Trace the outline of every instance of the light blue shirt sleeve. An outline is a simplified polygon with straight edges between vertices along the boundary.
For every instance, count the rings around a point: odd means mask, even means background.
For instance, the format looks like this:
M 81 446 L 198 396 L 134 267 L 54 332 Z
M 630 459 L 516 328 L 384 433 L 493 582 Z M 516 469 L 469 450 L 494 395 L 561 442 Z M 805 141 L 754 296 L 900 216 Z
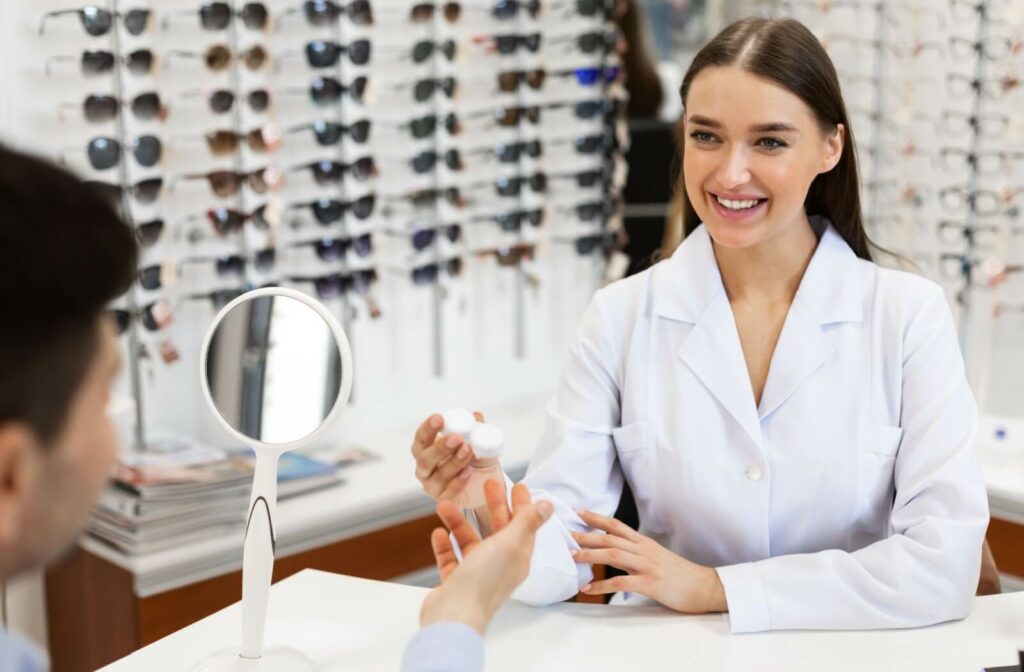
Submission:
M 15 634 L 0 628 L 0 672 L 44 672 L 48 669 L 47 658 L 41 650 Z
M 484 648 L 482 636 L 475 630 L 465 624 L 450 622 L 441 622 L 422 628 L 407 647 L 401 668 L 402 672 L 482 672 L 484 668 Z

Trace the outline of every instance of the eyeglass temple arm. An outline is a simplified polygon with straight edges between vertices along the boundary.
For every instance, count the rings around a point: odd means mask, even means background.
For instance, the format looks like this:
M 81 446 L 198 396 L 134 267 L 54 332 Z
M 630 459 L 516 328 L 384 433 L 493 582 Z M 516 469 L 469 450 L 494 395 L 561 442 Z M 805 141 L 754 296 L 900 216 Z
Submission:
M 48 19 L 57 17 L 62 15 L 73 14 L 81 14 L 82 10 L 80 9 L 68 9 L 66 10 L 58 10 L 45 13 L 41 18 L 39 26 L 38 33 L 40 35 L 44 34 L 45 29 L 45 25 Z

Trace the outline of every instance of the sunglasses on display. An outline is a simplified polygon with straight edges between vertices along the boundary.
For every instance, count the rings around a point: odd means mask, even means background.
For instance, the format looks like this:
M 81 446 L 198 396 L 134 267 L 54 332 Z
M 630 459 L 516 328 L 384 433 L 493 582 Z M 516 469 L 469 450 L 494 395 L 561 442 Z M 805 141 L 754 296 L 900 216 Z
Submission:
M 493 45 L 494 50 L 503 55 L 510 55 L 521 49 L 536 53 L 540 49 L 542 42 L 542 36 L 539 32 L 529 34 L 499 34 L 491 36 L 481 36 L 473 40 L 477 43 L 487 43 Z
M 412 89 L 414 99 L 418 102 L 423 102 L 430 99 L 439 90 L 443 92 L 446 97 L 453 98 L 457 88 L 457 83 L 455 79 L 451 77 L 436 79 L 423 79 L 413 82 L 406 82 L 392 86 L 391 89 L 395 91 L 402 91 Z
M 440 188 L 423 189 L 398 197 L 393 197 L 386 199 L 392 203 L 410 203 L 417 211 L 435 206 L 439 201 L 443 200 L 455 207 L 464 207 L 466 203 L 458 187 L 438 187 Z M 385 205 L 386 214 L 390 215 L 395 214 L 395 208 L 390 205 Z
M 580 237 L 573 241 L 574 249 L 579 256 L 588 256 L 598 251 L 600 251 L 606 254 L 614 250 L 616 246 L 616 242 L 615 233 L 593 234 Z
M 404 47 L 399 48 L 404 58 L 410 59 L 417 64 L 421 64 L 425 62 L 433 56 L 435 52 L 442 54 L 448 61 L 452 61 L 457 53 L 458 49 L 456 42 L 453 40 L 448 40 L 441 42 L 435 42 L 428 40 L 422 40 L 413 44 L 412 50 L 408 50 Z M 381 47 L 382 51 L 387 51 L 388 47 Z
M 228 113 L 234 106 L 236 99 L 236 94 L 232 91 L 225 89 L 219 89 L 211 91 L 197 90 L 185 91 L 178 96 L 183 99 L 197 97 L 204 97 L 211 111 L 218 114 Z M 245 95 L 243 99 L 254 113 L 263 113 L 269 108 L 271 99 L 268 89 L 256 89 Z
M 433 170 L 439 160 L 442 160 L 447 167 L 453 171 L 461 171 L 464 167 L 460 151 L 453 149 L 440 153 L 433 150 L 429 150 L 422 152 L 411 159 L 409 164 L 417 174 L 422 174 Z
M 233 16 L 237 16 L 242 21 L 246 28 L 253 30 L 263 30 L 267 27 L 269 20 L 269 13 L 265 4 L 252 2 L 247 3 L 239 10 L 235 11 L 228 2 L 203 2 L 198 10 L 181 10 L 165 15 L 162 25 L 166 31 L 171 17 L 198 14 L 200 26 L 203 30 L 217 31 L 227 29 Z
M 148 121 L 165 118 L 167 109 L 163 106 L 159 93 L 154 92 L 145 92 L 137 95 L 130 99 L 119 99 L 113 96 L 104 94 L 92 94 L 88 96 L 80 103 L 68 102 L 60 105 L 62 109 L 77 108 L 81 109 L 85 119 L 90 122 L 106 122 L 115 119 L 120 112 L 122 103 L 131 109 L 134 116 L 141 121 Z
M 322 106 L 333 104 L 339 101 L 343 93 L 348 93 L 354 101 L 362 103 L 368 84 L 368 79 L 364 76 L 359 76 L 354 79 L 350 85 L 343 84 L 337 79 L 330 77 L 316 77 L 308 88 L 301 88 L 295 87 L 282 89 L 280 93 L 289 94 L 305 94 L 309 96 L 313 103 Z
M 214 171 L 207 173 L 191 173 L 182 175 L 177 179 L 184 180 L 206 180 L 214 194 L 220 197 L 228 197 L 236 195 L 240 190 L 243 184 L 247 184 L 255 193 L 262 194 L 268 191 L 277 191 L 284 183 L 284 174 L 277 166 L 267 166 L 250 172 L 239 172 L 223 170 Z
M 493 6 L 491 12 L 493 17 L 499 20 L 511 20 L 516 18 L 520 11 L 528 13 L 532 18 L 536 19 L 540 12 L 541 8 L 541 4 L 539 0 L 498 0 Z
M 311 122 L 294 126 L 286 130 L 286 135 L 311 130 L 318 144 L 322 146 L 330 146 L 338 143 L 346 133 L 355 142 L 359 144 L 365 143 L 369 140 L 372 123 L 368 120 L 360 120 L 348 125 L 330 121 L 318 120 Z
M 482 250 L 475 253 L 478 258 L 485 258 L 493 256 L 500 267 L 512 267 L 521 265 L 525 261 L 530 261 L 534 259 L 536 250 L 536 246 L 532 244 L 519 244 L 521 245 L 506 246 L 488 250 Z
M 447 23 L 452 23 L 457 22 L 461 14 L 461 4 L 457 2 L 447 2 L 442 4 L 424 3 L 419 3 L 415 4 L 410 8 L 409 15 L 409 20 L 414 23 L 424 23 L 432 20 L 437 9 L 440 9 L 441 15 Z
M 163 178 L 157 177 L 142 180 L 127 187 L 131 195 L 140 205 L 150 205 L 158 199 L 162 191 L 164 183 Z M 99 181 L 86 181 L 85 183 L 95 188 L 116 207 L 121 205 L 124 188 L 119 184 L 115 184 Z
M 219 130 L 208 132 L 204 136 L 211 153 L 216 156 L 223 156 L 235 153 L 242 141 L 247 144 L 250 150 L 256 153 L 263 153 L 276 151 L 282 145 L 282 137 L 277 127 L 272 124 L 268 124 L 244 133 L 237 133 L 231 130 Z
M 199 52 L 183 50 L 172 50 L 167 53 L 168 63 L 172 57 L 192 59 L 202 59 L 209 70 L 216 72 L 224 71 L 230 66 L 235 56 L 231 49 L 224 45 L 213 45 L 203 52 Z M 240 52 L 237 56 L 247 69 L 254 71 L 261 69 L 266 63 L 269 57 L 268 53 L 265 48 L 259 45 L 255 45 Z
M 576 2 L 555 2 L 550 4 L 549 8 L 553 10 L 563 10 L 566 16 L 574 12 L 578 15 L 588 17 L 601 16 L 607 19 L 613 16 L 615 12 L 616 0 L 576 0 Z
M 462 274 L 463 266 L 462 258 L 454 258 L 439 263 L 435 262 L 414 268 L 410 271 L 410 276 L 414 285 L 421 286 L 433 284 L 437 282 L 442 272 L 446 273 L 451 277 L 456 277 Z
M 572 180 L 576 182 L 576 186 L 580 188 L 590 188 L 606 182 L 605 170 L 598 169 L 596 170 L 589 170 L 571 173 L 551 174 L 550 180 L 555 181 L 568 180 Z
M 122 56 L 115 56 L 111 51 L 97 50 L 88 50 L 79 55 L 61 55 L 48 58 L 45 65 L 45 74 L 50 75 L 53 64 L 67 62 L 78 63 L 83 76 L 94 76 L 111 72 L 119 60 L 131 74 L 139 76 L 152 73 L 156 58 L 150 49 L 139 49 Z
M 460 226 L 456 224 L 449 225 L 441 225 L 435 228 L 420 228 L 413 231 L 409 239 L 414 250 L 421 252 L 433 245 L 440 235 L 447 239 L 450 243 L 457 243 L 462 238 L 462 230 Z
M 617 41 L 617 35 L 611 31 L 593 31 L 574 36 L 565 35 L 546 38 L 549 44 L 553 45 L 560 44 L 568 44 L 570 48 L 574 48 L 585 54 L 590 54 L 596 52 L 608 53 L 615 49 Z
M 112 309 L 107 312 L 114 324 L 118 335 L 122 335 L 128 330 L 132 318 L 136 318 L 150 332 L 164 331 L 173 321 L 173 314 L 168 304 L 163 300 L 150 303 L 133 311 L 125 309 Z
M 90 165 L 97 170 L 106 170 L 114 167 L 121 161 L 122 147 L 119 141 L 110 137 L 99 137 L 91 140 L 87 145 L 85 151 Z M 162 142 L 154 135 L 143 135 L 131 141 L 129 148 L 136 161 L 143 167 L 152 167 L 159 163 L 162 155 Z M 65 162 L 66 156 L 71 150 L 66 150 L 61 157 L 62 163 Z
M 473 217 L 470 221 L 492 221 L 496 223 L 506 232 L 516 232 L 520 231 L 524 222 L 529 224 L 534 227 L 539 227 L 543 222 L 545 217 L 543 209 L 533 209 L 531 210 L 523 210 L 503 213 L 498 215 L 488 215 Z
M 135 225 L 136 236 L 140 245 L 146 248 L 154 246 L 160 239 L 165 229 L 165 221 L 162 219 L 156 219 L 143 222 Z
M 548 180 L 546 174 L 539 172 L 528 176 L 501 177 L 494 181 L 494 187 L 497 194 L 506 197 L 516 196 L 520 195 L 524 186 L 528 186 L 534 193 L 542 193 L 547 190 Z
M 316 161 L 295 166 L 289 169 L 289 172 L 297 172 L 310 169 L 317 184 L 323 185 L 340 182 L 345 172 L 350 172 L 355 180 L 364 181 L 369 179 L 377 174 L 375 163 L 372 157 L 363 157 L 347 164 L 338 161 L 326 160 Z
M 318 258 L 326 262 L 338 262 L 345 259 L 350 248 L 359 257 L 369 256 L 373 251 L 372 236 L 368 233 L 349 238 L 324 238 L 314 241 L 298 243 L 293 244 L 293 247 L 301 247 L 312 246 Z
M 234 209 L 218 207 L 208 209 L 203 217 L 190 217 L 187 221 L 193 221 L 204 217 L 218 236 L 227 236 L 242 231 L 245 223 L 250 221 L 258 229 L 267 230 L 280 224 L 281 209 L 276 203 L 265 203 L 247 214 Z
M 315 68 L 329 68 L 337 65 L 342 54 L 347 54 L 350 62 L 354 65 L 365 65 L 370 62 L 371 54 L 371 42 L 366 39 L 358 39 L 346 45 L 331 41 L 321 40 L 315 40 L 307 43 L 303 52 L 310 67 Z M 279 69 L 282 60 L 299 55 L 299 51 L 287 51 L 282 53 L 277 57 L 275 67 Z
M 294 282 L 313 283 L 318 298 L 325 300 L 338 298 L 352 291 L 361 295 L 367 294 L 378 277 L 375 269 L 364 269 L 345 274 L 335 273 L 323 276 L 309 277 L 293 277 L 289 279 Z
M 95 6 L 87 6 L 82 8 L 53 11 L 45 13 L 42 17 L 38 31 L 40 35 L 44 34 L 46 23 L 53 18 L 69 15 L 78 15 L 83 28 L 90 36 L 97 37 L 106 35 L 113 27 L 115 18 L 122 18 L 126 30 L 130 35 L 137 36 L 143 33 L 147 29 L 150 18 L 150 9 L 132 9 L 123 13 L 119 12 L 115 13 L 103 8 Z
M 288 209 L 310 208 L 315 218 L 320 225 L 327 226 L 340 221 L 345 212 L 350 211 L 356 218 L 361 220 L 369 218 L 373 213 L 376 202 L 376 195 L 371 194 L 349 201 L 341 201 L 333 199 L 320 199 L 308 202 L 290 204 Z
M 346 15 L 353 24 L 365 26 L 373 24 L 373 15 L 371 5 L 368 0 L 355 0 L 344 5 L 336 3 L 330 0 L 308 0 L 299 6 L 288 9 L 281 16 L 285 16 L 302 12 L 308 23 L 314 26 L 330 26 L 342 15 Z

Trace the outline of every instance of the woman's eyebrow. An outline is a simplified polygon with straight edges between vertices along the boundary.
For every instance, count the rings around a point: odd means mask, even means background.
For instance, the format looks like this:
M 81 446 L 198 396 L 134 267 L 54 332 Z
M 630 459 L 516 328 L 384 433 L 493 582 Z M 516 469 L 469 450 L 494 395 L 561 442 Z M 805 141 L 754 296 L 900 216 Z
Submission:
M 755 133 L 780 132 L 787 132 L 800 133 L 799 129 L 793 125 L 783 122 L 769 122 L 771 123 L 756 124 L 749 127 L 749 131 Z M 722 124 L 713 119 L 699 115 L 692 115 L 688 121 L 693 124 L 718 129 L 722 128 Z

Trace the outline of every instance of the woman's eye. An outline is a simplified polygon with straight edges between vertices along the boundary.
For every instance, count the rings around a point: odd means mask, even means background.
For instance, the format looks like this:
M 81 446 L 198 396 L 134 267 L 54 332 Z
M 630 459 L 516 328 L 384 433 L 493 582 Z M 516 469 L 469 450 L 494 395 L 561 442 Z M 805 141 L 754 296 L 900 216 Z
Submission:
M 698 143 L 709 143 L 714 140 L 714 136 L 709 133 L 701 131 L 695 131 L 689 135 Z
M 787 146 L 787 144 L 779 139 L 775 138 L 764 138 L 760 140 L 759 139 L 758 144 L 763 147 L 770 150 L 775 150 L 783 148 Z

